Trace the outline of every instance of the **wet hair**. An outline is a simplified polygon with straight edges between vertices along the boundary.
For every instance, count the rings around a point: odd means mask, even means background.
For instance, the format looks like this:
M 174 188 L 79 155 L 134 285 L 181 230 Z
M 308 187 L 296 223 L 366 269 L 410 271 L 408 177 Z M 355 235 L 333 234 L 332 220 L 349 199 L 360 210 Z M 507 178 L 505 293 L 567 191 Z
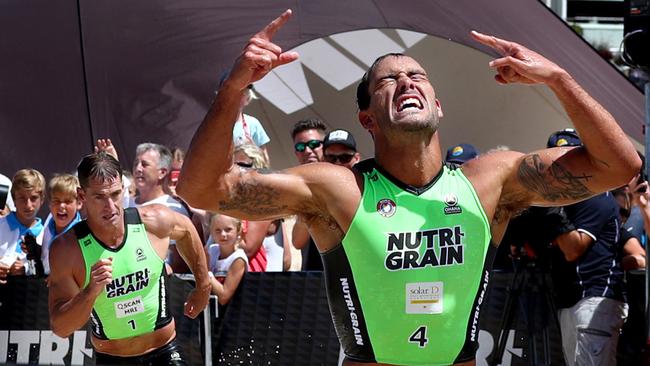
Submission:
M 311 129 L 319 130 L 323 135 L 327 128 L 321 120 L 317 119 L 305 119 L 297 122 L 293 127 L 291 134 L 293 140 L 298 133 L 308 130 L 313 130 Z
M 12 179 L 11 194 L 12 198 L 16 199 L 15 198 L 16 191 L 19 189 L 26 189 L 33 190 L 39 194 L 43 198 L 45 194 L 45 179 L 43 175 L 38 171 L 34 169 L 21 169 L 15 173 Z
M 101 151 L 84 156 L 77 167 L 77 174 L 80 186 L 84 188 L 88 187 L 91 179 L 97 179 L 102 182 L 109 181 L 118 178 L 121 180 L 122 174 L 122 169 L 118 161 L 112 156 L 103 151 Z
M 159 156 L 159 160 L 157 168 L 161 169 L 165 169 L 170 172 L 172 160 L 172 154 L 170 150 L 165 146 L 160 144 L 152 143 L 147 142 L 139 144 L 136 149 L 136 157 L 138 157 L 150 150 L 157 152 Z
M 357 104 L 360 111 L 366 110 L 370 104 L 370 99 L 369 86 L 370 78 L 374 72 L 379 63 L 388 57 L 404 57 L 405 55 L 401 53 L 388 53 L 377 58 L 363 76 L 360 81 L 357 88 Z

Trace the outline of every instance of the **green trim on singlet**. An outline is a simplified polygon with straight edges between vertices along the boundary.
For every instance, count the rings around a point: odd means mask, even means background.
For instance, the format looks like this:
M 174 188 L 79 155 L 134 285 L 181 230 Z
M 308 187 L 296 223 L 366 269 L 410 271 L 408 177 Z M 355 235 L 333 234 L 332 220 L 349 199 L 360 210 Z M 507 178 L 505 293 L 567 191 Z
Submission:
M 443 166 L 443 170 L 429 186 L 420 189 L 405 186 L 376 167 L 364 171 L 364 189 L 362 199 L 342 244 L 352 272 L 372 347 L 377 362 L 393 364 L 425 365 L 452 365 L 461 352 L 470 332 L 468 328 L 481 282 L 491 236 L 489 222 L 472 185 L 460 170 Z
M 150 243 L 145 226 L 140 221 L 138 213 L 135 209 L 128 209 L 124 211 L 125 221 L 124 241 L 115 249 L 108 247 L 92 234 L 84 220 L 75 228 L 85 264 L 85 274 L 84 288 L 90 283 L 91 267 L 100 259 L 112 257 L 112 282 L 106 286 L 95 301 L 91 317 L 93 335 L 103 339 L 121 339 L 149 333 L 171 321 L 166 298 L 165 279 L 165 264 Z

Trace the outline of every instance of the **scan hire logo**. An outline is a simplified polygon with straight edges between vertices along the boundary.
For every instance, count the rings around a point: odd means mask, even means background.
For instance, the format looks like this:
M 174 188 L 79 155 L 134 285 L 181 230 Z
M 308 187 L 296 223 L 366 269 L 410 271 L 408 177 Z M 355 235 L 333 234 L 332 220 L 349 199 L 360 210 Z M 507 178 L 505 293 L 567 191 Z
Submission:
M 453 193 L 452 193 L 445 195 L 444 201 L 446 206 L 444 209 L 445 216 L 446 215 L 458 214 L 462 213 L 462 209 L 458 204 L 458 200 L 457 196 Z

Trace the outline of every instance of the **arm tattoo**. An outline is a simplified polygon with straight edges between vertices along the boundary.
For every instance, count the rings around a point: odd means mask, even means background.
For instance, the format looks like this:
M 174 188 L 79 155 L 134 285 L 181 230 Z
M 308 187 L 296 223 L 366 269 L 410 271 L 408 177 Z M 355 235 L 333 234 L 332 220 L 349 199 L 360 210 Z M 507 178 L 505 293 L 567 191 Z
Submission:
M 576 200 L 586 198 L 595 194 L 587 188 L 584 183 L 593 177 L 588 175 L 576 176 L 557 162 L 553 162 L 550 166 L 545 165 L 538 154 L 534 154 L 525 157 L 518 169 L 518 177 L 521 184 L 529 190 L 540 195 L 544 199 L 550 201 L 556 201 L 565 199 L 572 200 Z
M 219 206 L 221 210 L 238 210 L 246 213 L 260 215 L 274 215 L 278 213 L 286 211 L 288 205 L 283 205 L 278 202 L 278 193 L 274 188 L 260 186 L 254 182 L 246 181 L 241 181 L 236 184 L 235 190 L 228 201 L 223 200 L 219 201 Z

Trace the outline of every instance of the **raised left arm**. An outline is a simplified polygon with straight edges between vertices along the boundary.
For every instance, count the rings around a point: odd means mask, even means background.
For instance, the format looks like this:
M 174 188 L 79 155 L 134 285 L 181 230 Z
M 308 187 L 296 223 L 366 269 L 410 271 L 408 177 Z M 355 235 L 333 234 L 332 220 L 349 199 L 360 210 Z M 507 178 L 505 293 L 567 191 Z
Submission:
M 503 56 L 490 62 L 490 66 L 497 69 L 496 82 L 503 83 L 546 84 L 558 98 L 579 134 L 584 146 L 573 148 L 556 148 L 539 151 L 519 157 L 508 183 L 511 189 L 526 191 L 527 203 L 538 205 L 554 205 L 571 203 L 626 184 L 632 176 L 639 172 L 640 161 L 634 147 L 611 114 L 607 111 L 594 99 L 562 68 L 540 55 L 516 43 L 472 31 L 472 37 L 479 42 L 496 50 Z

